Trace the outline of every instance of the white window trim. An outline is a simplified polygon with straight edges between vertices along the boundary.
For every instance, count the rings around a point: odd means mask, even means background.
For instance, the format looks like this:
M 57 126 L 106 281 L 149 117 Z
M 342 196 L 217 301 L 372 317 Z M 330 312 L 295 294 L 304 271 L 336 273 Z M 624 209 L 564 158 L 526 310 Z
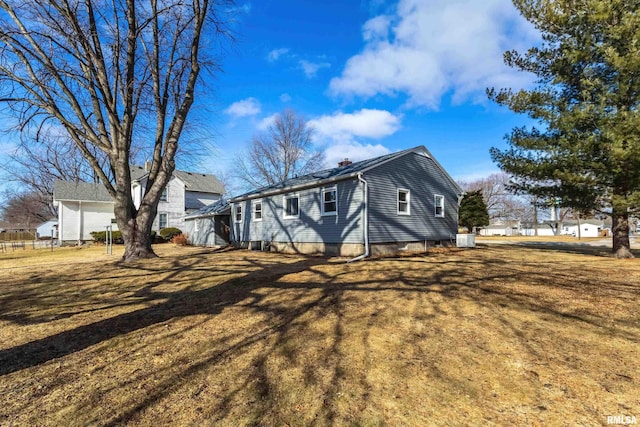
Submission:
M 398 188 L 397 191 L 396 207 L 397 211 L 397 215 L 409 216 L 411 213 L 411 194 L 409 189 L 402 188 Z M 399 208 L 400 200 L 400 192 L 406 192 L 407 196 L 407 201 L 406 199 L 407 207 L 407 211 L 405 212 L 401 212 Z
M 235 204 L 233 208 L 233 219 L 234 223 L 241 223 L 243 219 L 243 213 L 244 215 L 242 204 Z M 237 219 L 237 209 L 240 208 L 240 219 Z
M 161 212 L 163 213 L 158 213 L 158 229 L 160 230 L 168 227 L 168 214 L 165 212 Z M 162 221 L 161 220 L 163 214 L 165 217 L 165 225 L 163 228 L 161 225 Z
M 300 214 L 301 207 L 300 204 L 300 198 L 299 194 L 291 194 L 283 196 L 283 218 L 286 219 L 295 219 L 299 218 Z M 298 201 L 298 211 L 297 215 L 287 215 L 286 210 L 286 204 L 288 199 L 292 199 L 297 197 Z
M 164 186 L 166 187 L 164 188 L 159 199 L 160 202 L 168 202 L 168 187 Z
M 434 197 L 434 216 L 440 218 L 444 218 L 445 216 L 445 198 L 444 196 L 439 194 L 435 194 Z M 441 214 L 437 214 L 436 209 L 437 211 L 438 203 L 437 204 L 438 197 L 440 197 L 442 201 L 441 205 L 439 206 L 443 209 L 441 209 Z
M 262 200 L 258 201 L 254 201 L 252 208 L 252 220 L 255 222 L 261 222 L 264 214 L 263 208 L 263 204 Z M 256 218 L 256 208 L 257 204 L 260 204 L 261 209 L 260 210 L 261 216 L 258 220 L 258 218 Z
M 336 186 L 332 186 L 334 187 L 323 188 L 321 192 L 321 215 L 324 216 L 336 216 L 338 212 L 338 191 Z M 335 200 L 336 210 L 332 212 L 325 212 L 325 194 L 326 192 L 330 192 L 332 191 L 336 192 L 335 193 Z

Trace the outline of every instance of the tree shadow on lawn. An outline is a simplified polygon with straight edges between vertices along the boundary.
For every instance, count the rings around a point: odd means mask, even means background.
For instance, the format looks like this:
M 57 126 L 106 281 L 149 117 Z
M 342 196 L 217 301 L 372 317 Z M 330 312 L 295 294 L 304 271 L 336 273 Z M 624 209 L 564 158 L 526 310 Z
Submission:
M 544 242 L 526 241 L 496 244 L 487 241 L 476 244 L 478 248 L 482 248 L 499 246 L 512 248 L 514 250 L 525 248 L 558 253 L 585 255 L 595 256 L 609 258 L 615 258 L 611 245 L 593 245 L 589 243 L 571 242 Z M 636 258 L 640 257 L 640 250 L 636 249 L 629 250 Z
M 336 320 L 330 334 L 330 343 L 316 362 L 319 367 L 331 367 L 331 379 L 323 385 L 318 416 L 330 424 L 338 417 L 335 402 L 342 379 L 349 368 L 341 354 L 344 330 L 350 326 L 347 318 L 358 304 L 358 296 L 364 293 L 393 293 L 394 297 L 412 301 L 417 295 L 436 294 L 446 299 L 469 298 L 493 310 L 505 306 L 515 309 L 583 322 L 595 327 L 607 329 L 604 322 L 589 315 L 573 313 L 530 295 L 500 288 L 499 284 L 517 280 L 522 273 L 502 266 L 502 260 L 464 258 L 438 259 L 439 271 L 430 271 L 428 264 L 420 274 L 401 268 L 391 272 L 385 260 L 374 260 L 326 272 L 327 260 L 323 258 L 288 257 L 283 255 L 263 256 L 239 256 L 225 265 L 225 254 L 213 255 L 204 254 L 173 258 L 169 266 L 165 261 L 119 266 L 117 274 L 107 268 L 97 271 L 98 275 L 115 281 L 125 275 L 135 277 L 157 274 L 159 279 L 137 288 L 129 301 L 122 301 L 123 306 L 145 303 L 150 306 L 61 332 L 57 334 L 0 351 L 0 375 L 5 375 L 75 353 L 111 339 L 178 318 L 200 315 L 217 316 L 225 309 L 239 307 L 268 317 L 268 322 L 236 339 L 229 336 L 210 338 L 219 340 L 214 351 L 207 352 L 194 349 L 194 362 L 175 361 L 173 368 L 180 374 L 161 378 L 144 397 L 139 397 L 109 416 L 109 425 L 126 423 L 164 397 L 171 394 L 212 364 L 222 364 L 230 358 L 238 357 L 248 348 L 266 340 L 271 343 L 252 361 L 253 375 L 248 375 L 237 385 L 228 390 L 215 406 L 206 410 L 213 421 L 220 421 L 232 415 L 234 400 L 249 388 L 254 391 L 255 418 L 258 422 L 274 406 L 274 386 L 267 361 L 272 352 L 279 351 L 294 361 L 296 354 L 286 355 L 287 351 L 296 352 L 301 348 L 299 343 L 288 350 L 287 344 L 295 333 L 310 328 L 313 322 L 328 316 L 335 316 Z M 201 289 L 196 286 L 176 291 L 161 291 L 166 284 L 185 282 L 183 276 L 197 271 L 196 281 L 215 280 L 215 275 L 233 273 L 233 265 L 242 270 L 238 276 Z M 272 294 L 289 290 L 300 290 L 299 296 L 304 297 L 306 291 L 319 291 L 318 295 L 295 304 L 288 304 L 268 299 Z M 358 376 L 361 404 L 366 406 L 371 386 L 367 376 L 369 359 L 364 358 L 364 369 Z M 431 307 L 415 307 L 422 322 L 445 313 L 435 302 Z M 362 336 L 362 347 L 370 354 L 369 331 L 380 320 L 375 311 L 367 321 Z M 411 263 L 413 268 L 421 268 L 421 257 L 396 259 L 391 261 Z M 521 339 L 527 342 L 518 326 L 503 322 L 503 326 Z M 312 279 L 280 280 L 295 273 L 312 273 Z M 587 280 L 575 279 L 570 285 L 576 289 L 594 285 Z M 530 278 L 531 283 L 545 285 L 545 271 Z M 492 273 L 472 277 L 469 273 L 479 267 L 488 268 Z M 137 376 L 120 387 L 133 387 L 134 382 L 145 382 Z M 356 280 L 345 282 L 343 277 L 351 277 L 361 268 Z M 66 283 L 75 279 L 70 275 L 56 279 Z M 305 371 L 305 376 L 313 383 L 315 372 Z M 622 291 L 637 295 L 638 290 L 636 286 Z M 47 285 L 45 277 L 41 277 L 43 286 Z M 9 320 L 18 321 L 14 313 Z M 529 351 L 533 354 L 538 350 L 531 347 Z M 34 321 L 24 318 L 24 324 Z M 637 335 L 626 338 L 637 340 Z M 92 422 L 105 422 L 104 418 Z M 377 275 L 383 279 L 369 277 Z M 422 339 L 418 336 L 409 339 Z
M 254 264 L 258 269 L 248 274 L 202 290 L 184 290 L 176 292 L 156 292 L 153 288 L 180 280 L 180 275 L 192 269 L 207 258 L 189 256 L 189 262 L 182 264 L 183 258 L 176 258 L 169 268 L 162 267 L 155 272 L 162 275 L 162 279 L 152 282 L 136 291 L 133 296 L 120 303 L 100 307 L 95 310 L 146 304 L 152 304 L 151 306 L 105 319 L 11 348 L 0 351 L 0 375 L 4 375 L 80 351 L 103 341 L 176 318 L 201 314 L 216 315 L 225 308 L 250 298 L 257 305 L 264 295 L 255 294 L 255 290 L 288 274 L 298 272 L 327 261 L 321 258 L 310 258 L 287 264 Z M 141 263 L 143 270 L 129 264 L 116 267 L 131 271 L 126 275 L 130 278 L 137 276 L 143 277 L 154 273 L 153 267 Z M 0 315 L 0 318 L 22 324 L 46 322 L 50 320 L 22 316 L 18 313 Z M 74 287 L 74 281 L 84 282 L 85 278 L 62 277 L 58 276 L 55 280 Z M 75 310 L 61 317 L 66 317 L 93 310 Z M 56 283 L 47 283 L 42 279 L 44 289 L 49 285 L 58 288 Z M 22 302 L 27 303 L 30 295 L 23 295 Z M 106 277 L 116 281 L 120 276 Z

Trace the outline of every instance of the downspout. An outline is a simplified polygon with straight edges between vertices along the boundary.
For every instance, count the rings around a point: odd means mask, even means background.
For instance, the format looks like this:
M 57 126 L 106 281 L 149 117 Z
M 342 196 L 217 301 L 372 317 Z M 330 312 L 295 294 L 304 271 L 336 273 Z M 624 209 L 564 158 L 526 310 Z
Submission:
M 368 186 L 367 181 L 362 178 L 362 174 L 358 173 L 357 177 L 359 181 L 363 183 L 364 187 L 364 198 L 363 221 L 363 236 L 365 248 L 365 252 L 361 255 L 347 261 L 349 263 L 361 260 L 369 256 L 369 245 L 368 222 Z

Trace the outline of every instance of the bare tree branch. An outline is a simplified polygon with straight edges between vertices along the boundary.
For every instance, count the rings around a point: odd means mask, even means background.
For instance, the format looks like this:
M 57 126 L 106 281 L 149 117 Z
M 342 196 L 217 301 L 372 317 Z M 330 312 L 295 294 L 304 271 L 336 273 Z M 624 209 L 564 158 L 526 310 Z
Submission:
M 288 109 L 277 115 L 273 123 L 264 133 L 254 136 L 247 152 L 236 157 L 236 175 L 238 179 L 252 187 L 257 187 L 274 184 L 296 176 L 308 174 L 321 169 L 324 163 L 324 153 L 314 149 L 312 139 L 314 131 L 303 118 L 297 115 L 295 111 Z
M 175 157 L 195 96 L 203 59 L 201 48 L 205 36 L 209 45 L 212 40 L 227 39 L 225 12 L 232 1 L 182 0 L 0 0 L 0 101 L 13 110 L 23 128 L 52 119 L 61 126 L 115 202 L 115 215 L 126 245 L 125 259 L 153 256 L 149 236 L 160 196 L 175 167 Z M 150 156 L 152 162 L 145 193 L 139 207 L 134 206 L 131 191 L 130 157 L 150 134 L 154 135 Z

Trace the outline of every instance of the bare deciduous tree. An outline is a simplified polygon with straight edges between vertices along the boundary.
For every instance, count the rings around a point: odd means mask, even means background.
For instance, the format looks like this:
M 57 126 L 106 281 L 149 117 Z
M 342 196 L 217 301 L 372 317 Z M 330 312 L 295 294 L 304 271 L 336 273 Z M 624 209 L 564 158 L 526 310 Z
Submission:
M 508 187 L 510 178 L 508 174 L 501 172 L 492 174 L 486 177 L 470 182 L 459 182 L 460 186 L 466 191 L 481 191 L 489 212 L 489 216 L 491 220 L 501 219 L 502 220 L 509 220 L 517 218 L 519 213 L 523 210 L 522 202 L 515 197 L 512 193 L 508 191 Z
M 32 228 L 43 222 L 53 217 L 45 201 L 42 200 L 42 196 L 37 192 L 28 192 L 26 193 L 15 193 L 5 194 L 5 199 L 0 210 L 0 215 L 3 221 L 17 225 L 21 225 L 28 229 Z
M 9 160 L 0 165 L 0 169 L 3 173 L 3 177 L 6 181 L 13 182 L 28 193 L 35 193 L 39 195 L 38 199 L 50 213 L 50 215 L 55 215 L 56 211 L 53 205 L 53 185 L 56 180 L 60 180 L 76 182 L 99 182 L 93 169 L 73 142 L 65 135 L 51 135 L 32 138 L 24 133 L 20 135 L 22 140 L 18 147 L 14 152 L 7 155 Z M 107 159 L 104 154 L 99 152 L 94 154 L 99 160 L 103 170 Z
M 124 260 L 156 256 L 151 247 L 150 232 L 160 196 L 175 168 L 175 155 L 195 97 L 197 83 L 204 63 L 201 51 L 203 46 L 213 46 L 226 35 L 221 14 L 227 12 L 228 0 L 126 0 L 115 2 L 100 0 L 68 0 L 61 2 L 46 0 L 0 0 L 0 101 L 15 112 L 20 126 L 60 126 L 68 135 L 114 200 L 114 213 L 125 242 Z M 151 140 L 146 157 L 152 160 L 145 193 L 138 209 L 134 204 L 131 191 L 130 163 L 132 148 L 136 140 Z
M 307 174 L 321 169 L 324 164 L 324 153 L 314 149 L 312 140 L 313 130 L 302 117 L 298 116 L 295 111 L 288 109 L 278 114 L 265 132 L 255 136 L 246 152 L 236 157 L 236 177 L 253 188 L 265 185 L 271 185 L 299 175 Z

